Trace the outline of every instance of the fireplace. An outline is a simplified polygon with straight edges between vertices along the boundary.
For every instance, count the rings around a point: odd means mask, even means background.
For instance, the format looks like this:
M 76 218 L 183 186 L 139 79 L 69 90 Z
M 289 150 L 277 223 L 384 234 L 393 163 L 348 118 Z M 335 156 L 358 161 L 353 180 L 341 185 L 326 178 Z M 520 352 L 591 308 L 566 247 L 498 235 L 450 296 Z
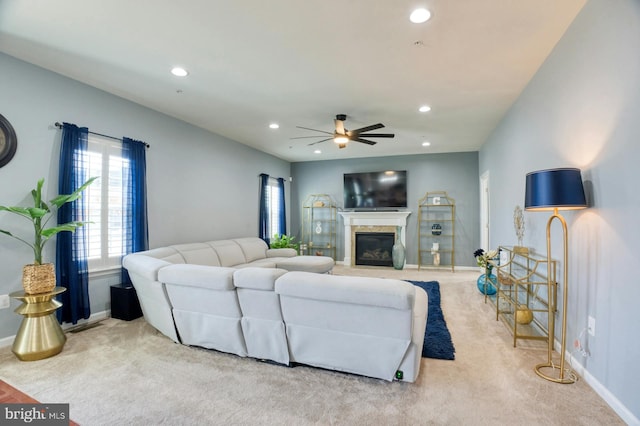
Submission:
M 355 266 L 361 263 L 356 263 L 356 233 L 387 233 L 395 236 L 396 228 L 401 227 L 400 240 L 406 248 L 406 240 L 405 242 L 407 218 L 411 213 L 410 211 L 381 211 L 369 212 L 345 211 L 338 214 L 343 217 L 344 227 L 344 265 Z M 395 242 L 392 237 L 391 245 L 389 249 L 389 258 L 391 259 L 391 248 Z M 389 264 L 392 265 L 392 259 Z
M 355 232 L 355 265 L 382 266 L 393 266 L 392 257 L 392 248 L 394 244 L 395 237 L 395 233 L 379 232 Z

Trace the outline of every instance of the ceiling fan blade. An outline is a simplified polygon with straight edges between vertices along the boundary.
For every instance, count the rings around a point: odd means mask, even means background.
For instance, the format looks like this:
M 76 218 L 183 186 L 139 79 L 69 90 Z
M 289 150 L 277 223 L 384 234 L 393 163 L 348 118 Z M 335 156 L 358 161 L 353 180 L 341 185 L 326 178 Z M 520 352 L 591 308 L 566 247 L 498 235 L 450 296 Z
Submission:
M 379 123 L 368 126 L 359 129 L 351 130 L 350 133 L 355 135 L 369 131 L 378 129 L 386 127 L 383 124 Z
M 362 139 L 357 137 L 353 138 L 353 136 L 350 140 L 359 142 L 364 143 L 370 145 L 374 145 L 378 142 L 371 141 L 364 139 Z
M 328 139 L 324 139 L 319 141 L 313 142 L 308 144 L 308 146 L 310 146 L 323 142 L 334 139 L 332 138 L 326 138 Z
M 333 135 L 333 132 L 329 132 L 321 130 L 304 127 L 300 126 L 296 126 L 297 128 L 314 131 L 331 135 Z
M 370 133 L 364 134 L 360 133 L 359 136 L 369 137 L 388 138 L 394 138 L 395 135 L 393 134 L 378 133 L 378 134 L 373 133 L 369 134 Z
M 345 134 L 344 123 L 344 121 L 336 119 L 334 120 L 335 126 L 335 133 L 343 135 Z
M 312 138 L 316 138 L 325 137 L 325 135 L 318 135 L 314 136 L 308 136 L 298 137 L 288 138 L 291 139 L 297 139 Z

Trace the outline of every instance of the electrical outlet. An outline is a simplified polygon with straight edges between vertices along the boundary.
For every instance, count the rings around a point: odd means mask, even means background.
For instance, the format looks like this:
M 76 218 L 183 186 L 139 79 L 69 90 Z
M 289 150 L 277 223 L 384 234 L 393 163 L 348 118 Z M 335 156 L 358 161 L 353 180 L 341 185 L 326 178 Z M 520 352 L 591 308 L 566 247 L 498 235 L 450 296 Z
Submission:
M 588 318 L 588 332 L 591 336 L 595 336 L 595 329 L 596 321 L 594 317 L 590 316 Z
M 10 307 L 10 299 L 8 295 L 0 295 L 0 309 L 5 309 Z

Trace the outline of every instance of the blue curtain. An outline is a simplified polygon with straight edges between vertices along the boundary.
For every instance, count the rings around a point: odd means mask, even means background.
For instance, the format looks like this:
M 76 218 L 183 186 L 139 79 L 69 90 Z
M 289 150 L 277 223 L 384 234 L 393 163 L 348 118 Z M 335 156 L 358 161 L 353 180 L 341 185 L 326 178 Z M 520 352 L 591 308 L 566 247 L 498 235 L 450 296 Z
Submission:
M 125 232 L 125 254 L 148 250 L 148 230 L 146 184 L 146 144 L 123 136 L 122 145 L 122 158 L 128 162 L 128 167 L 123 167 L 123 215 L 122 219 Z M 132 284 L 127 269 L 121 268 L 121 279 L 123 284 Z
M 268 182 L 269 176 L 266 174 L 260 174 L 260 189 L 259 212 L 259 237 L 265 241 L 268 245 L 270 244 L 269 225 L 269 214 L 268 191 Z
M 76 324 L 79 319 L 88 319 L 90 315 L 90 306 L 88 284 L 87 247 L 85 227 L 79 227 L 74 233 L 68 232 L 60 232 L 56 238 L 56 273 L 58 286 L 65 286 L 68 290 L 57 297 L 64 304 L 57 312 L 58 321 Z M 74 124 L 63 123 L 59 173 L 58 194 L 70 194 L 82 185 L 88 178 L 85 165 L 88 136 L 88 128 L 79 128 Z M 85 197 L 81 197 L 77 200 L 63 205 L 58 211 L 58 223 L 65 223 L 73 221 L 86 221 Z
M 286 218 L 285 199 L 284 178 L 278 178 L 277 180 L 279 192 L 279 208 L 278 213 L 279 233 L 285 236 L 286 232 Z

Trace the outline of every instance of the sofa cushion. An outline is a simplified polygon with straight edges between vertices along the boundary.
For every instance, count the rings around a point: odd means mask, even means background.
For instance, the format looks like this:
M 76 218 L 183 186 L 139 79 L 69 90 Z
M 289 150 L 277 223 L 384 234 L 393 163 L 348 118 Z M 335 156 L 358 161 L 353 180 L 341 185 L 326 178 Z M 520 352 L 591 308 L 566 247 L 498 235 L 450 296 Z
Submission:
M 415 286 L 404 281 L 390 279 L 344 276 L 326 275 L 304 272 L 290 272 L 277 279 L 275 290 L 278 294 L 301 298 L 385 307 L 406 310 L 412 310 L 414 304 Z
M 249 237 L 245 238 L 240 238 L 232 240 L 237 243 L 240 247 L 244 255 L 246 264 L 252 262 L 256 260 L 263 259 L 267 257 L 267 252 L 268 246 L 262 239 L 254 237 Z
M 240 288 L 246 288 L 259 290 L 272 291 L 274 290 L 276 279 L 288 272 L 282 269 L 273 269 L 249 267 L 243 269 L 235 270 L 233 278 L 235 287 Z
M 217 266 L 221 266 L 216 251 L 209 245 L 202 243 L 193 243 L 189 244 L 183 244 L 170 246 L 181 254 L 187 264 Z
M 185 263 L 185 261 L 181 254 L 178 251 L 171 247 L 164 247 L 148 250 L 143 252 L 133 253 L 136 254 L 142 254 L 146 256 L 166 261 L 170 263 Z
M 205 243 L 212 247 L 216 252 L 221 266 L 230 267 L 246 263 L 247 261 L 241 248 L 234 240 L 220 240 L 218 241 L 212 241 Z
M 234 268 L 245 268 L 249 267 L 249 268 L 253 267 L 262 268 L 276 268 L 276 263 L 274 260 L 270 259 L 259 259 L 252 262 L 240 265 L 235 265 Z
M 317 273 L 321 274 L 329 272 L 332 270 L 335 263 L 333 258 L 325 256 L 298 256 L 294 257 L 277 259 L 276 263 L 276 267 L 290 271 L 300 271 Z
M 266 253 L 267 258 L 276 257 L 293 257 L 297 256 L 297 253 L 295 249 L 291 248 L 276 248 L 272 249 L 268 249 Z
M 201 265 L 183 264 L 166 266 L 158 272 L 158 279 L 161 283 L 184 286 L 200 287 L 217 290 L 234 290 L 233 275 L 235 268 L 215 267 Z

